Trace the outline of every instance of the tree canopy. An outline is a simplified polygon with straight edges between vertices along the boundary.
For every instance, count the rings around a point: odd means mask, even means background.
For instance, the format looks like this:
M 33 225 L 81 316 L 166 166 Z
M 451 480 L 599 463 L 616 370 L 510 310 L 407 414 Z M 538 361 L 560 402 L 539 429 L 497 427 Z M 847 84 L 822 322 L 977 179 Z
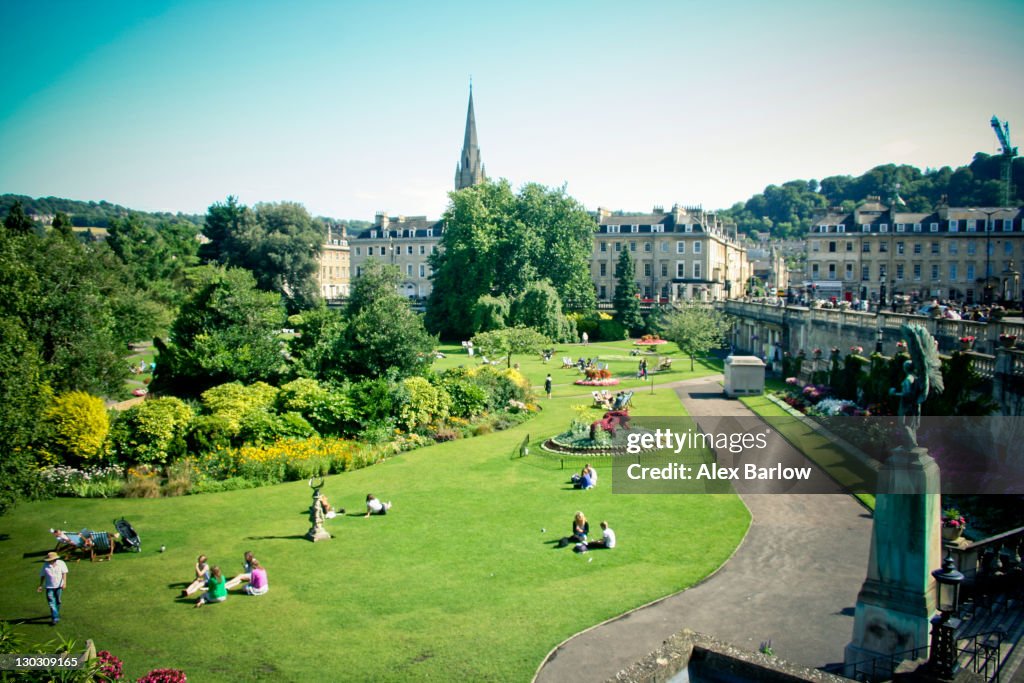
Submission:
M 532 328 L 521 326 L 511 327 L 507 328 L 478 333 L 471 340 L 475 348 L 482 354 L 505 357 L 507 367 L 511 367 L 511 354 L 537 353 L 550 344 L 550 339 Z
M 209 208 L 202 233 L 210 241 L 199 248 L 199 257 L 227 266 L 244 268 L 252 272 L 260 289 L 280 294 L 291 312 L 313 307 L 319 298 L 316 276 L 323 235 L 322 227 L 301 205 L 293 202 L 261 203 L 252 208 L 239 204 L 235 197 L 229 196 L 224 204 L 216 203 Z
M 694 367 L 694 357 L 703 356 L 713 350 L 721 347 L 731 326 L 729 319 L 710 305 L 688 300 L 673 312 L 666 315 L 662 321 L 662 334 L 664 338 L 677 344 L 682 352 L 690 356 L 691 372 Z
M 430 257 L 433 270 L 433 290 L 428 300 L 427 329 L 453 338 L 470 336 L 474 330 L 474 305 L 485 295 L 514 298 L 522 294 L 532 282 L 547 279 L 553 286 L 566 310 L 591 310 L 596 304 L 589 272 L 589 262 L 596 223 L 577 201 L 566 194 L 564 188 L 554 189 L 529 183 L 514 194 L 507 180 L 495 182 L 487 182 L 449 194 L 449 205 L 444 217 L 446 227 L 439 250 Z
M 613 296 L 613 303 L 615 311 L 614 318 L 626 329 L 629 334 L 638 334 L 645 325 L 640 310 L 640 289 L 635 277 L 635 267 L 628 250 L 622 249 L 615 271 L 616 284 Z

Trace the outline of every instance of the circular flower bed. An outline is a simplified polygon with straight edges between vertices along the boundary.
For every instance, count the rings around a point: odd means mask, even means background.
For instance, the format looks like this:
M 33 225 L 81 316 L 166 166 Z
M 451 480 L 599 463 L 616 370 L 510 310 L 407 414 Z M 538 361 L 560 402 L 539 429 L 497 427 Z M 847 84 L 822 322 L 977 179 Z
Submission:
M 575 435 L 571 431 L 556 435 L 543 442 L 542 448 L 549 452 L 568 455 L 589 456 L 596 456 L 637 455 L 628 451 L 628 438 L 630 434 L 640 434 L 651 433 L 646 429 L 639 427 L 634 427 L 630 429 L 619 429 L 614 437 L 609 436 L 608 441 L 604 443 L 596 443 L 587 437 Z M 648 452 L 656 449 L 641 449 L 641 452 Z M 638 448 L 634 445 L 634 451 Z
M 656 338 L 651 339 L 640 339 L 634 342 L 635 345 L 657 345 L 669 343 L 665 340 Z
M 573 383 L 577 385 L 590 386 L 612 386 L 620 384 L 620 380 L 616 378 L 606 378 L 604 379 L 578 379 Z

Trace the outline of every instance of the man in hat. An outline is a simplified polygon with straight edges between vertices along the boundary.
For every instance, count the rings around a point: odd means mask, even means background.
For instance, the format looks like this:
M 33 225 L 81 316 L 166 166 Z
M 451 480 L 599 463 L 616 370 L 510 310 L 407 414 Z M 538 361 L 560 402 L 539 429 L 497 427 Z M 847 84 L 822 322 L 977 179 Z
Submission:
M 40 584 L 37 589 L 37 593 L 45 591 L 48 605 L 51 612 L 51 625 L 56 625 L 60 619 L 59 611 L 62 600 L 62 592 L 66 588 L 68 569 L 66 564 L 61 560 L 56 552 L 51 551 L 44 557 L 44 565 L 40 572 Z

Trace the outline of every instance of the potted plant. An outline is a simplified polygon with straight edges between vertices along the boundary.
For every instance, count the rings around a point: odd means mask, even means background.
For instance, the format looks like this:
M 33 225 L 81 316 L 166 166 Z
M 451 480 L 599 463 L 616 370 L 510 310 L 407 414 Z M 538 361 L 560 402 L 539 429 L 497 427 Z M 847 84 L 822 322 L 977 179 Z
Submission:
M 1005 348 L 1013 348 L 1017 340 L 1017 336 L 1012 334 L 999 334 L 999 343 Z
M 976 338 L 973 336 L 968 335 L 960 338 L 959 340 L 961 349 L 963 351 L 968 351 L 972 349 L 974 345 Z
M 963 533 L 966 526 L 966 519 L 957 508 L 948 508 L 942 512 L 942 538 L 947 541 L 952 541 L 960 538 Z

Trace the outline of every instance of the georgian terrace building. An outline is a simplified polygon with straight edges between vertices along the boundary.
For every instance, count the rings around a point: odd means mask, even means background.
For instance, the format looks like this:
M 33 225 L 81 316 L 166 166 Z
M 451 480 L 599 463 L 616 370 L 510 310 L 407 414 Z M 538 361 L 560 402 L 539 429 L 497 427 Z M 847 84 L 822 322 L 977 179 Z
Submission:
M 1003 300 L 1016 301 L 1021 297 L 1020 275 L 1016 270 L 1024 259 L 1024 236 L 1021 207 L 952 207 L 942 204 L 930 213 L 901 212 L 881 202 L 878 197 L 870 197 L 852 212 L 831 211 L 817 219 L 806 239 L 807 259 L 807 282 L 816 297 L 857 298 L 887 302 L 896 294 L 922 300 L 936 298 L 971 303 L 990 303 Z
M 372 258 L 398 268 L 402 278 L 399 288 L 399 293 L 411 299 L 425 299 L 432 289 L 431 276 L 432 270 L 427 258 L 437 250 L 445 226 L 441 220 L 429 220 L 423 216 L 398 216 L 391 218 L 387 213 L 377 212 L 373 226 L 352 241 L 351 254 L 352 273 L 356 277 L 360 276 L 365 262 Z
M 340 226 L 329 224 L 327 230 L 327 238 L 321 246 L 317 279 L 321 295 L 324 299 L 329 301 L 345 298 L 349 295 L 350 275 L 350 248 L 345 226 Z
M 705 301 L 743 295 L 752 272 L 744 249 L 734 235 L 727 231 L 714 214 L 706 212 L 699 207 L 684 207 L 676 205 L 668 212 L 656 207 L 651 213 L 639 214 L 613 213 L 599 207 L 596 216 L 598 223 L 591 263 L 591 275 L 599 301 L 611 301 L 615 290 L 615 271 L 621 251 L 628 250 L 634 263 L 636 279 L 643 298 L 670 301 L 693 299 Z

